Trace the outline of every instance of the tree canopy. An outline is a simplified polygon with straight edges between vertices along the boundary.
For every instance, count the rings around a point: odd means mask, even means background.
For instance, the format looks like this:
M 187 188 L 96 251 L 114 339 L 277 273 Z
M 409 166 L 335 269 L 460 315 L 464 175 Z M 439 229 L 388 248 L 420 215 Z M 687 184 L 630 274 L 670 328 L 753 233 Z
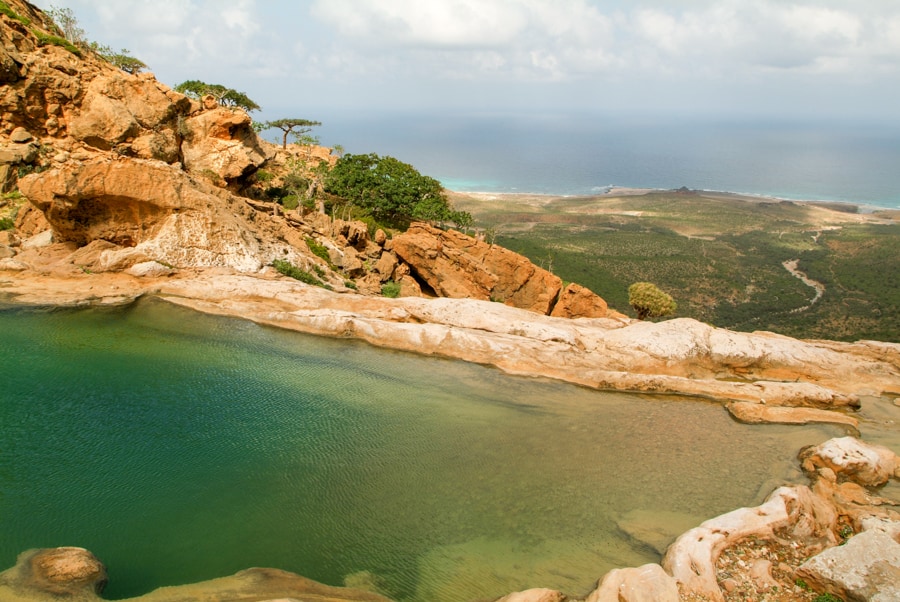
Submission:
M 188 80 L 177 85 L 174 90 L 196 100 L 200 100 L 203 96 L 212 95 L 220 105 L 240 108 L 248 112 L 260 109 L 260 106 L 243 93 L 219 84 L 210 84 L 197 80 Z
M 442 186 L 438 180 L 421 174 L 412 166 L 389 156 L 382 157 L 375 154 L 356 155 L 348 154 L 339 159 L 329 174 L 325 186 L 327 192 L 341 197 L 370 212 L 374 218 L 394 223 L 418 219 L 430 221 L 452 220 L 453 213 Z
M 283 148 L 286 148 L 287 139 L 289 134 L 293 134 L 299 140 L 315 126 L 322 126 L 321 122 L 295 118 L 286 118 L 275 120 L 262 122 L 255 126 L 256 131 L 263 131 L 269 129 L 281 129 L 283 133 Z
M 661 290 L 653 284 L 648 282 L 638 282 L 631 285 L 628 290 L 629 294 L 629 303 L 637 314 L 638 319 L 644 320 L 649 317 L 659 317 L 672 314 L 676 310 L 677 305 L 671 296 Z

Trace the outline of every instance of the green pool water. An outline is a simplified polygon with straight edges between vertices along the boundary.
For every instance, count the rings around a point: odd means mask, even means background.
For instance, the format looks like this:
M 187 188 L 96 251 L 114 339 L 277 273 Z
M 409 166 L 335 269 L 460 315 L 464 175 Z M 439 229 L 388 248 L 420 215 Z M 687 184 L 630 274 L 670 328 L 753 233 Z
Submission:
M 27 548 L 72 545 L 89 548 L 108 566 L 111 580 L 104 597 L 118 599 L 143 594 L 157 587 L 214 578 L 253 566 L 281 567 L 329 584 L 375 583 L 393 599 L 420 602 L 479 600 L 530 587 L 551 587 L 582 595 L 609 569 L 659 560 L 657 552 L 619 529 L 620 518 L 629 513 L 686 515 L 697 522 L 740 506 L 754 504 L 785 478 L 800 481 L 794 458 L 798 448 L 841 433 L 827 428 L 752 427 L 734 423 L 719 405 L 698 401 L 599 392 L 549 381 L 510 377 L 481 366 L 377 349 L 357 342 L 313 337 L 197 313 L 149 299 L 129 307 L 78 310 L 0 309 L 0 569 L 13 565 L 17 554 Z

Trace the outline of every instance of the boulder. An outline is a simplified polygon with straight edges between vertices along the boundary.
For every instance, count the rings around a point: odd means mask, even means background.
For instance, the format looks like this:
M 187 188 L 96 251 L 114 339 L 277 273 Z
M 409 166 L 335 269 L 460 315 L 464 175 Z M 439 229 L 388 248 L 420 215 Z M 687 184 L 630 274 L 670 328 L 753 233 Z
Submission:
M 561 289 L 561 280 L 556 276 L 534 265 L 525 257 L 497 246 L 491 245 L 455 231 L 444 231 L 422 223 L 413 223 L 406 232 L 392 239 L 392 249 L 399 259 L 408 265 L 416 278 L 430 287 L 437 296 L 443 297 L 501 301 L 508 305 L 543 314 L 549 313 Z
M 12 142 L 21 144 L 23 143 L 27 143 L 33 140 L 34 138 L 25 128 L 21 127 L 17 127 L 12 131 L 10 135 L 10 139 Z
M 48 597 L 64 597 L 93 596 L 101 593 L 107 582 L 106 568 L 92 553 L 82 548 L 74 547 L 60 547 L 32 551 L 22 554 L 19 559 L 19 564 L 29 568 L 21 574 L 22 586 L 35 591 L 42 592 Z
M 827 468 L 833 471 L 839 482 L 850 481 L 863 486 L 881 486 L 893 477 L 900 477 L 900 458 L 891 450 L 882 446 L 866 443 L 851 436 L 831 439 L 817 446 L 804 448 L 799 455 L 803 469 L 810 474 L 821 468 Z
M 647 564 L 636 568 L 615 569 L 606 574 L 597 588 L 588 597 L 585 602 L 679 602 L 679 591 L 676 581 L 657 564 Z
M 543 588 L 536 588 L 518 592 L 514 592 L 495 601 L 497 602 L 565 602 L 568 598 L 559 591 Z
M 561 291 L 558 299 L 550 315 L 555 317 L 572 318 L 584 318 L 606 317 L 608 313 L 608 307 L 606 301 L 589 289 L 574 283 L 570 283 Z
M 182 144 L 182 150 L 184 165 L 189 171 L 200 172 L 208 170 L 227 181 L 231 181 L 254 172 L 268 157 L 251 125 L 252 119 L 242 110 L 222 107 L 204 111 L 183 121 L 188 132 Z
M 807 582 L 815 591 L 826 591 L 845 600 L 853 600 L 886 602 L 900 600 L 900 544 L 886 532 L 879 530 L 870 530 L 854 535 L 843 545 L 830 548 L 811 558 L 798 568 L 797 576 Z

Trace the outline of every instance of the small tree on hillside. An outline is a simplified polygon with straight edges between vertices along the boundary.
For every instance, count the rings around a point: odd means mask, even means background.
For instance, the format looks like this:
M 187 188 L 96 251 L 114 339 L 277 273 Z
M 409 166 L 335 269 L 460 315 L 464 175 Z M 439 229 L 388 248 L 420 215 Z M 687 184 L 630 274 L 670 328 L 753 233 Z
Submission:
M 240 108 L 248 112 L 260 109 L 260 106 L 243 93 L 219 84 L 210 84 L 197 80 L 188 80 L 177 85 L 174 90 L 196 100 L 198 100 L 207 95 L 212 95 L 220 105 L 230 107 Z
M 637 318 L 641 320 L 651 317 L 660 317 L 672 314 L 678 306 L 670 295 L 662 291 L 653 284 L 648 282 L 639 282 L 631 285 L 628 290 L 629 294 L 629 303 L 637 314 Z
M 282 130 L 283 134 L 283 148 L 286 148 L 288 135 L 293 134 L 299 140 L 315 126 L 322 126 L 321 122 L 295 118 L 285 118 L 272 121 L 261 122 L 258 127 L 258 131 L 277 128 Z

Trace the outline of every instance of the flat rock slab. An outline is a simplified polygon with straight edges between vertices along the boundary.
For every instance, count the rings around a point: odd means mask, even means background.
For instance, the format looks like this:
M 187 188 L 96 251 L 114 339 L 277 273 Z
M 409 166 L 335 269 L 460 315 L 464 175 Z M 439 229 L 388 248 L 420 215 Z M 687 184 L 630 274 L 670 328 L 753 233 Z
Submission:
M 814 408 L 773 406 L 750 402 L 734 402 L 726 405 L 727 410 L 737 421 L 748 424 L 762 424 L 766 423 L 787 424 L 801 424 L 818 423 L 839 424 L 849 426 L 855 434 L 859 434 L 858 427 L 859 423 L 857 419 L 838 412 Z
M 846 600 L 864 600 L 870 602 L 900 601 L 900 544 L 884 531 L 870 529 L 852 537 L 843 545 L 830 548 L 812 558 L 799 567 L 797 575 L 818 591 L 828 591 Z

